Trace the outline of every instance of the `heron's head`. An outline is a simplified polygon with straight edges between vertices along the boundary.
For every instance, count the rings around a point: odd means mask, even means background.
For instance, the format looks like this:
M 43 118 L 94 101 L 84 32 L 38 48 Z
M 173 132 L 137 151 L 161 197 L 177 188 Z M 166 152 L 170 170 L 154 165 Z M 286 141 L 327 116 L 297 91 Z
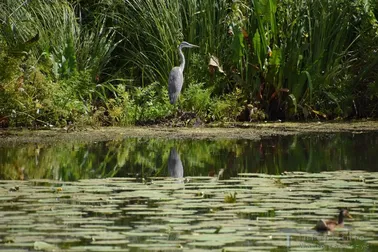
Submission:
M 340 215 L 344 216 L 342 217 L 346 217 L 352 219 L 354 218 L 352 217 L 347 209 L 340 209 Z
M 198 48 L 199 46 L 191 44 L 185 41 L 184 41 L 178 46 L 181 48 Z

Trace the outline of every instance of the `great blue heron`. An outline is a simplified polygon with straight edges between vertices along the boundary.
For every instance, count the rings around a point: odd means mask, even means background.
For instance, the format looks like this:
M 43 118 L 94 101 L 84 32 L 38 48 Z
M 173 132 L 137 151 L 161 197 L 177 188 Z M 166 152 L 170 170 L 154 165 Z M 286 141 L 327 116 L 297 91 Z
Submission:
M 180 59 L 180 66 L 177 66 L 172 69 L 169 76 L 168 83 L 168 89 L 170 101 L 171 104 L 173 104 L 177 101 L 181 91 L 183 84 L 184 79 L 183 77 L 183 73 L 185 66 L 185 59 L 184 55 L 182 51 L 182 48 L 188 48 L 199 47 L 197 46 L 184 41 L 180 44 L 178 48 Z

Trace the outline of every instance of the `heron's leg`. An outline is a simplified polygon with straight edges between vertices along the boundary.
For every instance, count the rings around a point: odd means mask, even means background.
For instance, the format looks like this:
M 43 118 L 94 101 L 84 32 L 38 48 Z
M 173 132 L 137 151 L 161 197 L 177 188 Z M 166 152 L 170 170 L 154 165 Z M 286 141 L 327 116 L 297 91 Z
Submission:
M 179 108 L 180 104 L 179 106 L 179 101 L 178 99 L 174 105 L 174 111 L 175 109 L 174 116 L 176 118 L 178 118 L 180 113 L 179 112 Z
M 177 112 L 178 110 L 178 115 L 181 115 L 182 114 L 181 105 L 181 100 L 179 95 L 178 100 L 178 107 Z

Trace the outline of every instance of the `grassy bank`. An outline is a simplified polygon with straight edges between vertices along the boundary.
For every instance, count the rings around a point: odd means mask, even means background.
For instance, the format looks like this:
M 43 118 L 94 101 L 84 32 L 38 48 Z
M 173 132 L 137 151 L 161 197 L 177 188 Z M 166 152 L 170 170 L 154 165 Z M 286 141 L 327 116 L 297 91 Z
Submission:
M 203 0 L 168 1 L 148 0 L 111 1 L 97 0 L 89 2 L 76 0 L 27 1 L 15 0 L 0 3 L 0 50 L 0 123 L 1 127 L 16 126 L 65 126 L 69 124 L 94 125 L 131 125 L 182 120 L 187 124 L 198 122 L 280 119 L 292 120 L 373 117 L 378 116 L 378 45 L 378 6 L 375 1 L 317 0 L 306 1 L 302 0 L 237 1 Z M 176 107 L 169 104 L 167 89 L 167 80 L 170 69 L 178 63 L 177 46 L 183 40 L 199 45 L 199 49 L 185 52 L 188 64 L 185 73 L 185 82 L 181 98 L 181 107 L 186 113 L 177 120 Z

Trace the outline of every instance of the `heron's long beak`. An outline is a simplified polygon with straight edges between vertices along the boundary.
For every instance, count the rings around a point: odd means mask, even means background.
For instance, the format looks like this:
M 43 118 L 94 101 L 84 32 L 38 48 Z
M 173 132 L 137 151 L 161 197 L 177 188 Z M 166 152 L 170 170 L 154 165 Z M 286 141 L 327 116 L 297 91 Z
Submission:
M 352 215 L 349 214 L 349 212 L 346 216 L 351 219 L 353 219 Z

